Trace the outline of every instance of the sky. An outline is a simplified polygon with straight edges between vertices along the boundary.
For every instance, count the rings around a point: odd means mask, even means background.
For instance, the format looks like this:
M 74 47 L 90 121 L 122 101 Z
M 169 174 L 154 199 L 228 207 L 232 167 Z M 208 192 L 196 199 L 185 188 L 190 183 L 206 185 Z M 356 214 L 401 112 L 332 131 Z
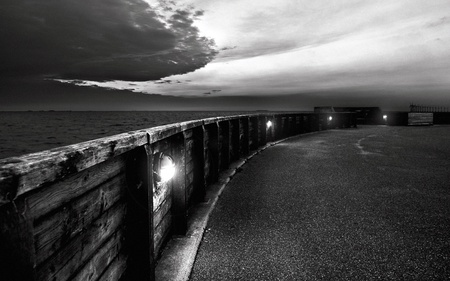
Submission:
M 384 0 L 370 1 L 352 0 L 328 1 L 284 0 L 89 0 L 2 0 L 0 4 L 0 110 L 183 110 L 253 110 L 258 109 L 281 110 L 305 110 L 324 105 L 345 106 L 379 106 L 386 110 L 407 109 L 411 102 L 428 105 L 450 106 L 450 2 L 446 0 Z

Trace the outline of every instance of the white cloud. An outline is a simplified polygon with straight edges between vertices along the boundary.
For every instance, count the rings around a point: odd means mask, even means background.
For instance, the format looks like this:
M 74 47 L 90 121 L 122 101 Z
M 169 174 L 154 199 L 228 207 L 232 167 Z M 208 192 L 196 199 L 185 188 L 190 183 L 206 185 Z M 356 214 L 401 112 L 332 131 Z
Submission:
M 225 48 L 215 61 L 191 73 L 166 77 L 171 80 L 183 82 L 157 84 L 151 81 L 135 83 L 129 87 L 143 92 L 173 95 L 202 95 L 215 89 L 221 89 L 213 95 L 265 94 L 263 95 L 288 94 L 310 91 L 357 87 L 369 90 L 403 87 L 407 89 L 422 86 L 442 89 L 450 86 L 450 80 L 446 75 L 450 69 L 450 3 L 446 0 L 423 1 L 419 0 L 406 0 L 394 1 L 386 0 L 370 1 L 354 0 L 344 1 L 268 0 L 264 1 L 244 0 L 225 1 L 217 0 L 184 0 L 181 4 L 205 11 L 204 15 L 194 22 L 202 34 L 214 38 L 219 48 Z M 128 87 L 126 82 L 116 82 L 115 84 L 95 83 L 99 85 L 114 87 Z

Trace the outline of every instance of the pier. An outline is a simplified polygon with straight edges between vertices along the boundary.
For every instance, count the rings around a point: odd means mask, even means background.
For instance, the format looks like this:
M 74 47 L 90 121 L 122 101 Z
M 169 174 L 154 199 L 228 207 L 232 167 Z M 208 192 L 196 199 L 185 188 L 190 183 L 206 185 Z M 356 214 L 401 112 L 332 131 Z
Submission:
M 442 236 L 449 231 L 448 190 L 449 171 L 448 127 L 405 128 L 401 127 L 364 127 L 356 130 L 356 119 L 353 113 L 295 113 L 289 114 L 261 114 L 211 118 L 174 124 L 136 131 L 42 152 L 2 160 L 0 164 L 0 274 L 12 280 L 187 280 L 192 273 L 192 280 L 224 280 L 245 278 L 251 280 L 288 280 L 292 277 L 314 280 L 365 276 L 410 277 L 448 277 L 448 241 Z M 169 161 L 176 171 L 172 179 L 166 181 L 163 171 L 164 161 Z M 433 130 L 434 134 L 424 134 L 423 130 Z M 248 260 L 242 253 L 253 254 Z M 269 271 L 257 270 L 262 266 Z

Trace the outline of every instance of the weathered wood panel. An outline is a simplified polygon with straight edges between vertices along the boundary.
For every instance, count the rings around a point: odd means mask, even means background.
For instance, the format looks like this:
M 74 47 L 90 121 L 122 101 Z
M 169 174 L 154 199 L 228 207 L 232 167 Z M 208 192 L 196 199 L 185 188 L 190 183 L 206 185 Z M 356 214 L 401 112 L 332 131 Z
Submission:
M 266 116 L 259 116 L 258 119 L 258 132 L 259 130 L 258 137 L 258 142 L 259 146 L 262 146 L 266 144 L 267 142 L 267 121 Z
M 163 219 L 167 214 L 167 213 L 171 212 L 172 202 L 172 197 L 168 197 L 165 201 L 163 201 L 159 208 L 155 211 L 154 210 L 154 214 L 153 225 L 155 229 L 161 224 L 161 222 Z
M 171 230 L 172 220 L 172 216 L 171 212 L 167 212 L 165 216 L 162 219 L 159 225 L 155 228 L 154 237 L 154 241 L 155 257 L 157 257 L 161 251 L 162 249 L 162 245 L 164 244 L 168 237 Z
M 29 154 L 21 157 L 14 157 L 0 160 L 0 205 L 1 205 L 29 191 L 45 186 L 53 182 L 60 181 L 70 176 L 102 162 L 113 158 L 138 146 L 144 145 L 148 141 L 146 131 L 136 131 L 115 136 L 50 150 L 42 152 Z
M 250 121 L 248 117 L 240 119 L 240 155 L 247 156 L 250 152 Z
M 228 168 L 230 161 L 230 126 L 229 121 L 224 121 L 219 123 L 220 132 L 219 151 L 220 154 L 219 159 L 219 168 L 220 170 L 224 170 Z
M 119 254 L 112 262 L 98 280 L 99 281 L 119 281 L 126 269 L 127 263 L 127 256 L 122 254 Z
M 230 161 L 232 162 L 238 160 L 240 157 L 240 146 L 239 148 L 240 142 L 240 131 L 239 120 L 235 119 L 237 120 L 234 120 L 230 121 L 230 142 L 231 140 L 230 147 Z
M 37 280 L 68 280 L 70 276 L 76 272 L 80 265 L 87 261 L 87 258 L 94 254 L 98 249 L 99 245 L 103 244 L 124 222 L 126 211 L 126 205 L 123 203 L 119 203 L 107 211 L 88 228 L 66 244 L 64 244 L 58 252 L 47 260 L 40 266 L 37 269 Z
M 206 192 L 205 165 L 206 162 L 205 157 L 205 147 L 204 136 L 205 138 L 204 126 L 199 126 L 193 130 L 193 138 L 194 142 L 193 151 L 193 159 L 192 163 L 194 166 L 192 169 L 193 178 L 192 182 L 193 188 L 191 200 L 192 203 L 200 202 L 204 200 Z
M 51 215 L 44 218 L 35 223 L 34 238 L 35 249 L 37 257 L 36 261 L 38 265 L 71 239 L 80 233 L 85 229 L 89 227 L 93 220 L 97 218 L 122 198 L 124 197 L 126 186 L 125 174 L 122 174 L 110 180 L 98 188 L 62 207 L 61 210 L 55 210 Z
M 218 123 L 212 123 L 204 127 L 205 129 L 205 173 L 207 184 L 211 184 L 217 181 L 219 170 L 219 138 Z
M 153 198 L 153 209 L 154 211 L 157 210 L 166 199 L 167 197 L 171 197 L 172 195 L 172 189 L 173 188 L 169 187 L 169 183 L 165 183 L 163 188 L 163 185 L 160 185 L 158 188 L 154 189 Z
M 109 160 L 74 175 L 54 184 L 38 190 L 27 196 L 27 201 L 28 209 L 33 217 L 37 218 L 57 208 L 96 187 L 106 181 L 125 171 L 126 154 Z
M 94 281 L 98 279 L 106 269 L 111 262 L 117 257 L 121 248 L 122 248 L 123 233 L 120 229 L 110 237 L 94 254 L 87 263 L 85 263 L 73 277 L 71 280 L 78 281 Z
M 186 165 L 185 150 L 185 140 L 183 134 L 178 134 L 171 138 L 172 148 L 172 153 L 175 163 L 176 171 L 174 177 L 172 180 L 172 221 L 173 219 L 172 226 L 173 232 L 176 234 L 185 234 L 187 227 L 187 202 L 186 179 L 186 173 L 185 169 Z

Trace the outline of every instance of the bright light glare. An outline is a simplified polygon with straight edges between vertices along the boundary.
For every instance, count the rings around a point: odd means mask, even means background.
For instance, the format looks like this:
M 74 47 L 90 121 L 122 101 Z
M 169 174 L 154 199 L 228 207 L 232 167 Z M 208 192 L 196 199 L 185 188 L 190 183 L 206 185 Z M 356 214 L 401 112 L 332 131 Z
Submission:
M 267 125 L 266 123 L 267 126 L 267 129 L 270 129 L 272 126 L 272 121 L 268 120 L 270 121 L 267 121 Z
M 170 180 L 175 174 L 175 165 L 172 159 L 168 156 L 164 156 L 161 160 L 161 165 L 159 173 L 161 180 L 161 182 L 166 182 Z
M 333 117 L 331 116 L 329 116 L 328 119 L 330 121 L 332 121 Z
M 387 115 L 383 115 L 383 118 L 386 122 L 387 119 Z

